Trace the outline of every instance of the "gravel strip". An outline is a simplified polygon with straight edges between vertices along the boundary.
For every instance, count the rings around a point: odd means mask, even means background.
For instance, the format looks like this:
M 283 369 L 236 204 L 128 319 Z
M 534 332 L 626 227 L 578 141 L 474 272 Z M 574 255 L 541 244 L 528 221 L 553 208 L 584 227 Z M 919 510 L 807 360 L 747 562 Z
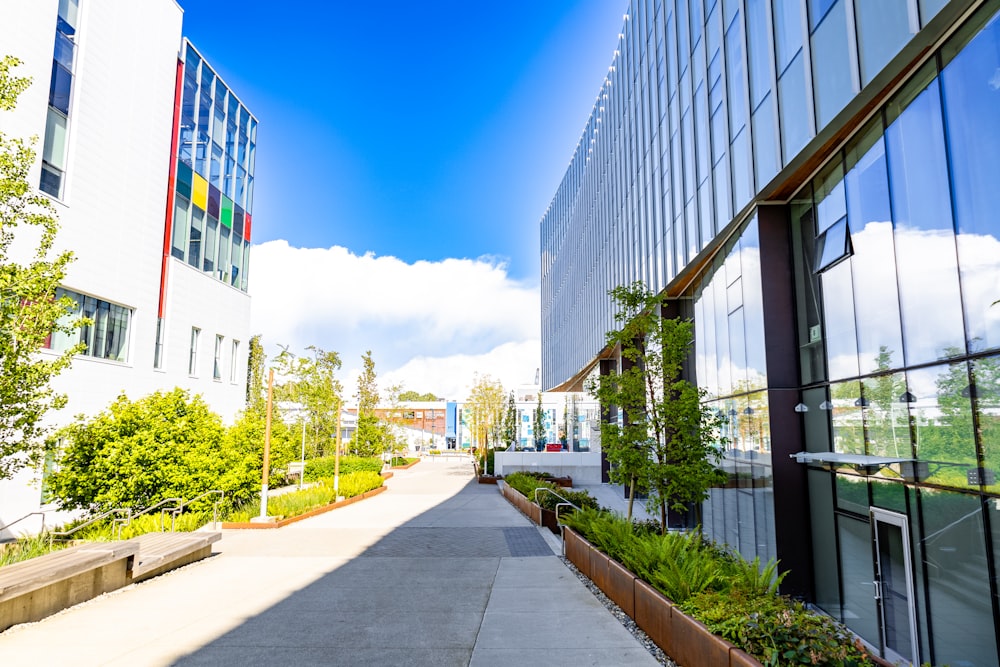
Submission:
M 611 613 L 640 643 L 660 664 L 670 667 L 680 667 L 669 658 L 637 625 L 633 619 L 605 595 L 603 591 L 584 575 L 565 556 L 559 557 L 566 565 Z

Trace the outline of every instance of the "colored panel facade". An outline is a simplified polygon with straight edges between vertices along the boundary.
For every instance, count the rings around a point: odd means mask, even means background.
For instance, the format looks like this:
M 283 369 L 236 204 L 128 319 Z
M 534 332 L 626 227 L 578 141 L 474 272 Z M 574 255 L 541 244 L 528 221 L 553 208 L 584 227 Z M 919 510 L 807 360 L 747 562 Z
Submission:
M 1000 534 L 1000 456 L 994 429 L 1000 410 L 996 388 L 1000 358 L 1000 227 L 997 221 L 1000 142 L 1000 1 L 937 2 L 632 1 L 614 59 L 569 168 L 541 222 L 543 387 L 577 388 L 605 359 L 604 332 L 615 325 L 607 290 L 639 280 L 667 297 L 672 309 L 695 322 L 695 350 L 687 372 L 707 393 L 708 404 L 725 418 L 727 485 L 711 490 L 700 517 L 707 534 L 748 558 L 778 558 L 792 572 L 783 586 L 841 621 L 876 652 L 895 662 L 998 665 Z
M 234 223 L 246 224 L 247 229 L 252 203 L 257 121 L 188 41 L 183 48 L 184 81 L 177 163 L 177 192 L 199 208 L 204 220 L 199 226 L 189 225 L 175 217 L 174 226 L 175 247 L 188 249 L 174 255 L 227 283 L 246 291 L 250 234 L 243 234 L 241 229 L 234 230 Z M 190 194 L 183 192 L 182 174 L 192 173 L 193 186 Z M 245 217 L 233 214 L 240 211 Z

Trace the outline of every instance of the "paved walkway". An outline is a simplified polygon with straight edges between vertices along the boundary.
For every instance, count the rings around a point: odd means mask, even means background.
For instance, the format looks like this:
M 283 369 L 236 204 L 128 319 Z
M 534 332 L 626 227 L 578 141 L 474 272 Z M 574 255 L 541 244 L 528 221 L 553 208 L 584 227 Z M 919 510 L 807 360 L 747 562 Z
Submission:
M 567 665 L 656 665 L 654 660 L 557 558 L 549 540 L 501 497 L 495 486 L 475 484 L 468 460 L 426 460 L 388 481 L 389 491 L 362 502 L 276 530 L 226 531 L 213 558 L 101 597 L 36 623 L 17 626 L 0 635 L 0 661 L 4 666 L 93 665 L 276 665 Z

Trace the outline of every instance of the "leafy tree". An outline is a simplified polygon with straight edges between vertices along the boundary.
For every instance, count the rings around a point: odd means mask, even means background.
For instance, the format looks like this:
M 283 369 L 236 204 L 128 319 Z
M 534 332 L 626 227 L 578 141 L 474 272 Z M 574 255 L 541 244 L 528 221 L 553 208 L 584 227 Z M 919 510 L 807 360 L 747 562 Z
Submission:
M 123 393 L 109 408 L 90 420 L 81 418 L 58 433 L 66 445 L 57 461 L 58 469 L 50 478 L 51 490 L 65 508 L 100 510 L 122 507 L 144 508 L 170 497 L 191 499 L 208 490 L 222 489 L 229 502 L 250 498 L 260 486 L 261 455 L 255 443 L 263 437 L 240 433 L 240 429 L 253 430 L 257 423 L 238 424 L 229 438 L 219 416 L 212 412 L 200 396 L 190 397 L 185 390 L 175 389 L 168 392 L 158 392 L 132 402 Z M 253 449 L 241 447 L 249 441 L 255 442 Z M 275 454 L 281 458 L 279 446 Z
M 313 356 L 298 356 L 285 349 L 275 358 L 278 373 L 286 380 L 275 387 L 275 393 L 279 402 L 291 402 L 303 407 L 303 412 L 298 415 L 299 423 L 305 422 L 306 431 L 310 435 L 309 450 L 312 456 L 325 456 L 329 444 L 336 431 L 337 415 L 342 399 L 342 387 L 334 372 L 341 368 L 341 360 L 336 352 L 324 350 L 314 345 L 306 348 Z
M 537 398 L 537 403 L 532 416 L 533 437 L 536 450 L 541 450 L 546 443 L 546 424 L 545 426 L 546 416 L 545 411 L 542 406 L 542 396 L 540 391 Z
M 352 451 L 359 456 L 380 456 L 386 452 L 387 448 L 386 428 L 377 417 L 375 411 L 380 400 L 374 361 L 370 349 L 362 355 L 363 363 L 362 373 L 358 376 L 358 417 L 357 426 L 351 444 Z
M 358 379 L 358 406 L 359 414 L 374 414 L 379 402 L 380 397 L 377 385 L 377 378 L 375 370 L 375 366 L 370 349 L 362 355 L 363 363 L 363 369 L 361 374 Z
M 483 470 L 486 471 L 487 451 L 501 441 L 506 403 L 502 384 L 498 381 L 492 380 L 488 374 L 476 380 L 470 392 L 466 407 L 468 418 L 468 424 L 472 434 L 473 443 L 483 460 Z
M 8 478 L 23 467 L 37 464 L 42 456 L 47 429 L 41 424 L 46 412 L 64 407 L 67 397 L 53 391 L 49 384 L 51 379 L 70 365 L 73 355 L 83 350 L 82 343 L 58 354 L 41 357 L 36 353 L 46 346 L 49 336 L 55 332 L 70 334 L 87 321 L 82 319 L 69 320 L 65 317 L 73 308 L 73 301 L 66 297 L 55 299 L 56 291 L 72 258 L 72 252 L 53 253 L 53 247 L 58 228 L 54 207 L 48 198 L 38 193 L 27 178 L 35 159 L 34 139 L 9 138 L 0 131 L 0 479 Z M 30 85 L 30 79 L 14 76 L 10 71 L 20 63 L 17 59 L 6 55 L 0 61 L 0 110 L 13 110 L 19 95 Z M 23 237 L 35 244 L 32 256 L 24 264 L 13 260 L 15 232 L 19 226 L 24 228 Z M 17 248 L 20 254 L 27 248 L 27 241 L 20 241 Z
M 266 410 L 266 387 L 264 379 L 265 375 L 266 355 L 261 340 L 262 335 L 258 334 L 251 337 L 249 344 L 246 391 L 246 405 L 248 410 L 253 410 L 262 413 Z
M 507 406 L 504 416 L 502 432 L 502 441 L 508 448 L 517 442 L 518 428 L 518 416 L 514 393 L 510 392 L 508 396 Z
M 692 323 L 688 320 L 664 318 L 660 310 L 662 299 L 648 290 L 641 281 L 608 291 L 616 305 L 616 320 L 621 327 L 606 333 L 607 344 L 621 351 L 622 369 L 616 374 L 601 377 L 590 389 L 603 405 L 617 405 L 623 412 L 622 424 L 603 423 L 601 429 L 603 448 L 613 465 L 613 480 L 629 485 L 629 519 L 637 487 L 645 488 L 649 494 L 648 507 L 659 509 L 662 531 L 667 529 L 667 508 L 684 511 L 688 504 L 699 503 L 707 497 L 707 489 L 726 479 L 717 467 L 721 456 L 720 435 L 721 417 L 703 401 L 704 393 L 683 377 L 684 365 L 693 343 Z
M 427 402 L 431 402 L 443 400 L 432 393 L 424 393 L 422 394 L 412 390 L 405 391 L 402 391 L 399 395 L 399 400 L 402 401 Z

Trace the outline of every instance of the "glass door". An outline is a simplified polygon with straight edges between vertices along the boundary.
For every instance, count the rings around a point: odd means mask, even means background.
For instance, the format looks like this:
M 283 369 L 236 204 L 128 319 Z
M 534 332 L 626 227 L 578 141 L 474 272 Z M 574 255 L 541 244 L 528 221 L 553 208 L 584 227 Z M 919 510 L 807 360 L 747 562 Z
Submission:
M 876 563 L 874 589 L 880 615 L 883 657 L 893 662 L 918 665 L 915 605 L 907 517 L 903 515 L 871 507 L 872 523 L 875 542 Z

